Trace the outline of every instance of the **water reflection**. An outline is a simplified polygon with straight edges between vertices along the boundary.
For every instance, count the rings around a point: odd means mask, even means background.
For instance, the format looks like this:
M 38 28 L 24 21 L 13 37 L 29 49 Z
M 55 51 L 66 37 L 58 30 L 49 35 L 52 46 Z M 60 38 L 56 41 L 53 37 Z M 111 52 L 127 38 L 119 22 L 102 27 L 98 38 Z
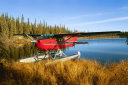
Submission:
M 78 52 L 79 50 L 81 53 L 81 58 L 84 58 L 92 60 L 96 60 L 102 63 L 110 61 L 111 62 L 117 62 L 115 61 L 119 62 L 121 60 L 128 59 L 128 45 L 127 47 L 128 43 L 128 38 L 126 39 L 127 38 L 123 39 L 125 38 L 121 38 L 117 39 L 94 39 L 96 40 L 92 39 L 88 40 L 87 39 L 79 40 L 77 41 L 83 42 L 87 42 L 90 44 L 75 45 L 74 47 L 63 49 L 64 52 L 68 55 L 74 54 Z M 24 44 L 20 45 L 21 44 L 8 45 L 4 43 L 0 42 L 0 59 L 3 58 L 5 58 L 9 60 L 13 59 L 15 60 L 27 57 L 34 56 L 39 52 L 32 43 L 28 43 L 23 45 Z M 41 51 L 42 55 L 44 52 L 45 51 Z
M 7 49 L 8 49 L 4 43 L 0 42 L 0 55 L 1 57 L 0 58 L 8 56 L 9 53 Z
M 9 60 L 12 59 L 16 60 L 22 58 L 32 56 L 36 54 L 37 53 L 37 49 L 35 49 L 35 46 L 29 43 L 22 45 L 24 44 L 18 44 L 20 45 L 16 44 L 12 45 L 7 45 L 3 43 L 1 44 L 0 45 L 0 58 L 4 58 Z
M 128 36 L 126 39 L 126 43 L 128 46 Z
M 1 42 L 0 45 L 0 59 L 5 58 L 3 59 L 12 60 L 10 59 L 16 60 L 28 57 L 31 57 L 37 55 L 39 53 L 44 54 L 45 52 L 45 51 L 37 49 L 33 43 L 20 44 L 8 45 L 5 44 Z M 55 52 L 57 50 L 52 50 L 49 52 L 53 52 L 51 51 Z M 60 49 L 65 52 L 66 49 Z

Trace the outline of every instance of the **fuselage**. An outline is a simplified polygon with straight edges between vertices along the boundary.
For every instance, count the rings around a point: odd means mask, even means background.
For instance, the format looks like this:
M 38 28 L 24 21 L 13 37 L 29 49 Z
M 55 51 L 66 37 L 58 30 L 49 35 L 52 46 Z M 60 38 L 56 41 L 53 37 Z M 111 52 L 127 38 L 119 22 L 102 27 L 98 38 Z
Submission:
M 66 35 L 65 37 L 57 39 L 58 38 L 50 39 L 45 39 L 37 40 L 36 42 L 36 46 L 37 48 L 45 51 L 49 50 L 53 50 L 62 49 L 68 47 L 73 47 L 75 45 L 74 42 L 77 42 L 77 37 L 68 36 L 68 38 Z

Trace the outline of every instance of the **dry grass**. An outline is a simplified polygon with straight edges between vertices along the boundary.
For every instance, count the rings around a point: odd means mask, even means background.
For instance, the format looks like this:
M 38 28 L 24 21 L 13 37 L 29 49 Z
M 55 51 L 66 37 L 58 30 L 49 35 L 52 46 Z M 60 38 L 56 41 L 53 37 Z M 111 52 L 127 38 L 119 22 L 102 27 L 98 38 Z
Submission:
M 9 42 L 11 43 L 22 44 L 30 42 L 31 40 L 23 36 L 14 36 L 10 38 Z
M 59 62 L 55 64 L 46 66 L 45 64 L 41 62 L 32 63 L 26 64 L 28 63 L 21 63 L 13 62 L 9 63 L 5 60 L 2 60 L 3 65 L 0 66 L 0 85 L 2 84 L 7 85 L 128 85 L 128 61 L 126 62 L 123 61 L 117 64 L 113 64 L 110 66 L 103 66 L 98 63 L 99 62 L 94 61 L 90 61 L 83 59 L 81 60 L 73 61 Z
M 83 37 L 78 37 L 78 39 L 97 39 L 110 38 L 119 38 L 121 36 L 115 35 L 97 35 L 93 36 L 89 36 Z
M 29 43 L 30 45 L 31 41 L 31 40 L 23 36 L 15 36 L 11 37 L 8 41 L 8 45 L 15 47 L 22 47 L 27 43 Z

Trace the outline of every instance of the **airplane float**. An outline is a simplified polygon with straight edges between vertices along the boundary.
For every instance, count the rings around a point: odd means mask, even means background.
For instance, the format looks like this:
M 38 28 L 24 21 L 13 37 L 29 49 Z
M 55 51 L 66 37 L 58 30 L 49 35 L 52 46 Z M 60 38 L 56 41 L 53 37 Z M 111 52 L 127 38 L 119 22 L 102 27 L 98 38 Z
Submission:
M 61 51 L 61 49 L 69 47 L 72 47 L 76 45 L 74 44 L 88 44 L 88 42 L 77 42 L 77 37 L 93 36 L 98 35 L 104 35 L 115 34 L 119 34 L 123 33 L 119 31 L 115 31 L 99 32 L 85 32 L 87 33 L 82 32 L 78 33 L 77 30 L 75 33 L 71 33 L 57 34 L 13 34 L 16 35 L 20 35 L 27 36 L 30 40 L 31 38 L 31 42 L 35 43 L 35 47 L 39 49 L 40 50 L 41 50 L 45 51 L 45 55 L 43 56 L 36 55 L 35 57 L 25 59 L 21 59 L 20 62 L 32 62 L 48 58 L 55 59 L 57 57 L 61 58 L 60 59 L 59 61 L 65 61 L 70 59 L 79 58 L 80 56 L 80 52 L 78 52 L 78 54 L 71 55 L 68 57 Z M 48 52 L 52 50 L 56 50 L 56 52 L 52 53 L 50 52 Z M 32 37 L 38 37 L 37 39 L 33 38 Z M 65 56 L 62 57 L 62 54 L 64 54 Z M 29 36 L 33 36 L 31 37 Z M 42 38 L 39 38 L 40 37 Z

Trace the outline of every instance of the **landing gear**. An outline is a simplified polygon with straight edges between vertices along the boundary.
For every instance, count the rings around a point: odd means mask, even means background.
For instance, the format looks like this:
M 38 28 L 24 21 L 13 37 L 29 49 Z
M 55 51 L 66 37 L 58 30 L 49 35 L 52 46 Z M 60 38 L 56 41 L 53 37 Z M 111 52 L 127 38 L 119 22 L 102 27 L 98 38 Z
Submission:
M 57 57 L 62 58 L 62 55 L 66 56 L 63 52 L 63 51 L 59 49 L 55 52 L 46 51 L 44 55 L 45 56 L 40 57 L 40 53 L 38 53 L 34 59 L 37 60 L 35 61 L 42 60 L 47 58 L 51 59 L 55 59 Z
M 60 57 L 61 59 L 62 55 L 66 56 L 63 52 L 63 50 L 62 52 L 59 48 L 57 51 L 58 52 L 50 53 L 49 54 L 52 59 L 55 59 L 56 57 Z

